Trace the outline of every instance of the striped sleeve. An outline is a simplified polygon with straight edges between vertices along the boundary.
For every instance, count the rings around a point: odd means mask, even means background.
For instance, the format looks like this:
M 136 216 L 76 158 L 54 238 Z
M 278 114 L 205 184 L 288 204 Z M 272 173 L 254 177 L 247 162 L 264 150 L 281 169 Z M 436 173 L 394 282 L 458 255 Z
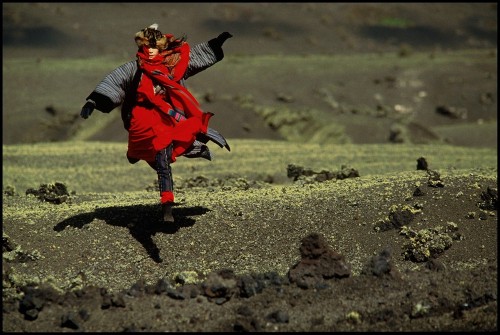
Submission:
M 204 70 L 218 62 L 222 59 L 211 47 L 207 41 L 202 43 L 198 44 L 191 47 L 190 58 L 189 64 L 184 76 L 183 79 L 186 79 Z
M 105 96 L 109 98 L 116 107 L 122 104 L 129 89 L 130 89 L 134 75 L 137 70 L 137 64 L 135 60 L 133 60 L 122 65 L 117 68 L 111 72 L 98 84 L 94 90 L 94 92 Z

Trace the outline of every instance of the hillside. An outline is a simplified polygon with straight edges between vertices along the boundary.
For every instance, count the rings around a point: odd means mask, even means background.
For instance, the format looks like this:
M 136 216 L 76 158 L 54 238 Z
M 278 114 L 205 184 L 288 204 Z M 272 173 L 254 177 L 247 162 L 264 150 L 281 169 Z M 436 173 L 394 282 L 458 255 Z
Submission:
M 285 141 L 232 140 L 232 153 L 216 148 L 214 162 L 179 159 L 174 170 L 177 204 L 174 209 L 175 225 L 167 226 L 161 222 L 153 171 L 145 165 L 123 165 L 123 145 L 98 142 L 4 146 L 3 236 L 4 240 L 4 331 L 60 331 L 73 328 L 82 331 L 108 331 L 141 330 L 150 331 L 319 330 L 496 330 L 497 244 L 497 160 L 496 150 L 463 148 L 444 145 L 291 145 Z M 303 256 L 306 240 L 320 236 L 315 248 L 334 259 L 314 261 Z M 386 316 L 381 320 L 379 305 L 384 303 Z M 290 275 L 303 262 L 301 275 Z M 252 155 L 256 147 L 261 148 L 259 155 Z M 422 158 L 429 166 L 422 170 Z M 350 271 L 339 273 L 339 266 Z M 332 301 L 351 301 L 340 305 Z
M 225 58 L 220 63 L 188 80 L 187 85 L 199 100 L 204 110 L 216 113 L 211 124 L 229 138 L 271 139 L 328 141 L 335 143 L 420 143 L 443 142 L 459 146 L 496 147 L 497 99 L 497 11 L 494 3 L 466 4 L 360 4 L 350 3 L 282 4 L 274 3 L 168 4 L 151 14 L 151 5 L 132 4 L 3 3 L 3 144 L 48 142 L 69 140 L 126 141 L 127 135 L 120 122 L 118 110 L 108 115 L 97 113 L 86 121 L 77 116 L 87 96 L 107 73 L 135 57 L 134 33 L 155 21 L 162 29 L 178 35 L 186 33 L 191 44 L 207 41 L 223 31 L 230 31 L 234 36 L 224 44 Z M 124 16 L 128 20 L 114 20 Z

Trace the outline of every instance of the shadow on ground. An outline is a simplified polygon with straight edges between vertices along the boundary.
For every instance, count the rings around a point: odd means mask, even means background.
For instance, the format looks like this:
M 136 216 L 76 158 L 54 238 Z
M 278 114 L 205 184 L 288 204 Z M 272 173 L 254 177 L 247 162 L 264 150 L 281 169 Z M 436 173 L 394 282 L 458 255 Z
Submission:
M 141 243 L 153 260 L 159 264 L 163 261 L 160 256 L 160 251 L 154 242 L 152 237 L 159 233 L 170 234 L 174 234 L 182 227 L 188 227 L 192 226 L 197 222 L 191 217 L 204 214 L 211 210 L 203 207 L 197 206 L 185 208 L 179 207 L 173 209 L 173 214 L 176 220 L 175 224 L 171 225 L 167 225 L 161 220 L 161 216 L 159 212 L 159 206 L 155 205 L 133 205 L 131 206 L 115 206 L 104 208 L 98 208 L 94 212 L 78 214 L 60 222 L 54 227 L 55 231 L 60 232 L 69 227 L 81 229 L 95 220 L 101 220 L 110 225 L 120 227 L 124 227 L 128 228 L 130 233 L 137 241 Z

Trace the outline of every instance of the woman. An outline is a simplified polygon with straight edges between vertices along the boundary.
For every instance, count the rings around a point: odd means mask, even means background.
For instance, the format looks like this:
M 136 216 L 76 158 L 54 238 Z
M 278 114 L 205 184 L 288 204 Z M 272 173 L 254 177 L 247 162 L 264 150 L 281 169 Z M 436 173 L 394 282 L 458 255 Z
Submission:
M 172 207 L 174 203 L 173 182 L 170 164 L 176 161 L 177 156 L 212 158 L 206 144 L 209 139 L 221 146 L 230 149 L 223 136 L 208 126 L 210 118 L 213 114 L 203 112 L 198 102 L 184 86 L 184 80 L 223 59 L 222 43 L 233 35 L 226 32 L 205 43 L 201 43 L 191 48 L 184 38 L 176 38 L 172 35 L 159 32 L 157 23 L 136 33 L 135 40 L 138 47 L 137 60 L 124 64 L 107 75 L 89 96 L 81 112 L 81 116 L 86 119 L 92 112 L 94 108 L 107 113 L 122 104 L 122 118 L 129 133 L 127 157 L 130 163 L 135 163 L 140 160 L 144 160 L 157 172 L 164 222 L 174 222 Z

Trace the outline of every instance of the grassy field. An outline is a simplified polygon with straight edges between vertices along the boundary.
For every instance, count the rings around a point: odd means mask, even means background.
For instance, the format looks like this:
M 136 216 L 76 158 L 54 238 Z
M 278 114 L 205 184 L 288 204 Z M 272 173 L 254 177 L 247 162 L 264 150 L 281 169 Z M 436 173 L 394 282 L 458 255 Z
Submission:
M 55 274 L 59 286 L 68 285 L 72 272 L 65 272 L 64 262 L 70 262 L 89 243 L 99 243 L 91 253 L 99 259 L 116 258 L 115 264 L 130 262 L 130 256 L 142 265 L 146 278 L 152 281 L 162 270 L 172 274 L 193 269 L 205 273 L 221 267 L 232 267 L 238 272 L 278 270 L 283 275 L 296 257 L 296 246 L 301 236 L 311 231 L 318 231 L 337 244 L 352 262 L 354 272 L 359 272 L 366 255 L 376 252 L 382 242 L 371 226 L 393 206 L 412 198 L 413 189 L 427 181 L 426 171 L 417 171 L 417 159 L 424 156 L 430 169 L 439 172 L 446 185 L 443 191 L 451 194 L 450 208 L 462 192 L 476 192 L 497 179 L 497 152 L 492 149 L 474 149 L 441 145 L 338 145 L 296 144 L 284 141 L 242 140 L 232 139 L 231 152 L 211 147 L 216 156 L 212 162 L 181 157 L 172 165 L 178 206 L 175 210 L 182 226 L 176 235 L 160 234 L 151 241 L 162 229 L 153 224 L 157 221 L 159 197 L 155 188 L 156 174 L 144 161 L 131 166 L 125 159 L 126 143 L 80 142 L 42 143 L 31 145 L 3 145 L 4 231 L 25 249 L 36 249 L 48 257 L 37 271 L 39 277 Z M 317 171 L 338 171 L 343 167 L 355 168 L 361 177 L 313 184 L 292 183 L 287 174 L 287 164 L 299 165 Z M 24 195 L 26 189 L 62 182 L 72 195 L 71 200 L 56 206 Z M 95 276 L 97 269 L 86 269 L 92 282 L 113 287 L 125 287 L 133 281 L 131 274 L 113 276 L 111 269 L 100 269 L 111 273 L 109 278 Z M 184 256 L 160 266 L 150 260 L 159 257 L 155 242 L 163 253 L 178 249 Z M 116 253 L 101 240 L 110 237 L 129 248 L 132 255 Z M 251 251 L 240 257 L 232 256 L 223 248 L 233 245 L 247 246 Z M 209 185 L 200 187 L 181 187 L 186 180 L 204 176 Z M 68 249 L 62 260 L 51 260 L 54 255 L 46 250 L 50 245 Z M 465 220 L 463 212 L 453 219 L 450 213 L 445 220 Z M 438 205 L 435 212 L 449 211 L 448 205 Z M 163 244 L 165 239 L 180 243 L 183 247 Z M 361 242 L 365 236 L 377 237 L 371 243 Z M 435 224 L 438 216 L 432 216 L 426 224 Z M 396 239 L 394 248 L 400 249 L 401 239 Z M 471 197 L 473 203 L 480 198 L 463 195 L 460 199 Z M 431 205 L 426 203 L 426 214 L 430 215 Z M 361 223 L 351 224 L 357 214 Z M 99 266 L 110 267 L 109 262 L 103 261 Z M 429 197 L 437 203 L 442 196 Z M 278 248 L 270 237 L 280 240 Z M 199 251 L 196 242 L 205 249 Z M 401 266 L 413 266 L 401 261 Z M 101 237 L 101 228 L 107 237 Z M 256 248 L 264 242 L 266 247 Z M 197 256 L 190 255 L 194 250 Z
M 258 181 L 271 180 L 276 184 L 290 183 L 286 169 L 288 164 L 300 165 L 318 172 L 322 170 L 339 171 L 343 165 L 357 170 L 361 177 L 381 178 L 385 175 L 416 170 L 417 158 L 424 157 L 427 161 L 430 169 L 440 171 L 482 168 L 497 168 L 497 150 L 486 148 L 471 148 L 437 145 L 378 144 L 369 145 L 301 144 L 282 141 L 250 140 L 230 139 L 231 153 L 214 145 L 210 146 L 215 158 L 211 161 L 181 157 L 173 165 L 174 182 L 200 176 L 210 179 L 217 178 L 241 178 Z M 125 157 L 127 143 L 91 142 L 70 141 L 59 143 L 42 143 L 26 145 L 3 145 L 3 186 L 13 186 L 19 193 L 24 193 L 27 188 L 35 188 L 44 183 L 62 182 L 71 190 L 78 193 L 140 191 L 152 186 L 156 179 L 156 173 L 144 161 L 133 165 L 129 164 Z

